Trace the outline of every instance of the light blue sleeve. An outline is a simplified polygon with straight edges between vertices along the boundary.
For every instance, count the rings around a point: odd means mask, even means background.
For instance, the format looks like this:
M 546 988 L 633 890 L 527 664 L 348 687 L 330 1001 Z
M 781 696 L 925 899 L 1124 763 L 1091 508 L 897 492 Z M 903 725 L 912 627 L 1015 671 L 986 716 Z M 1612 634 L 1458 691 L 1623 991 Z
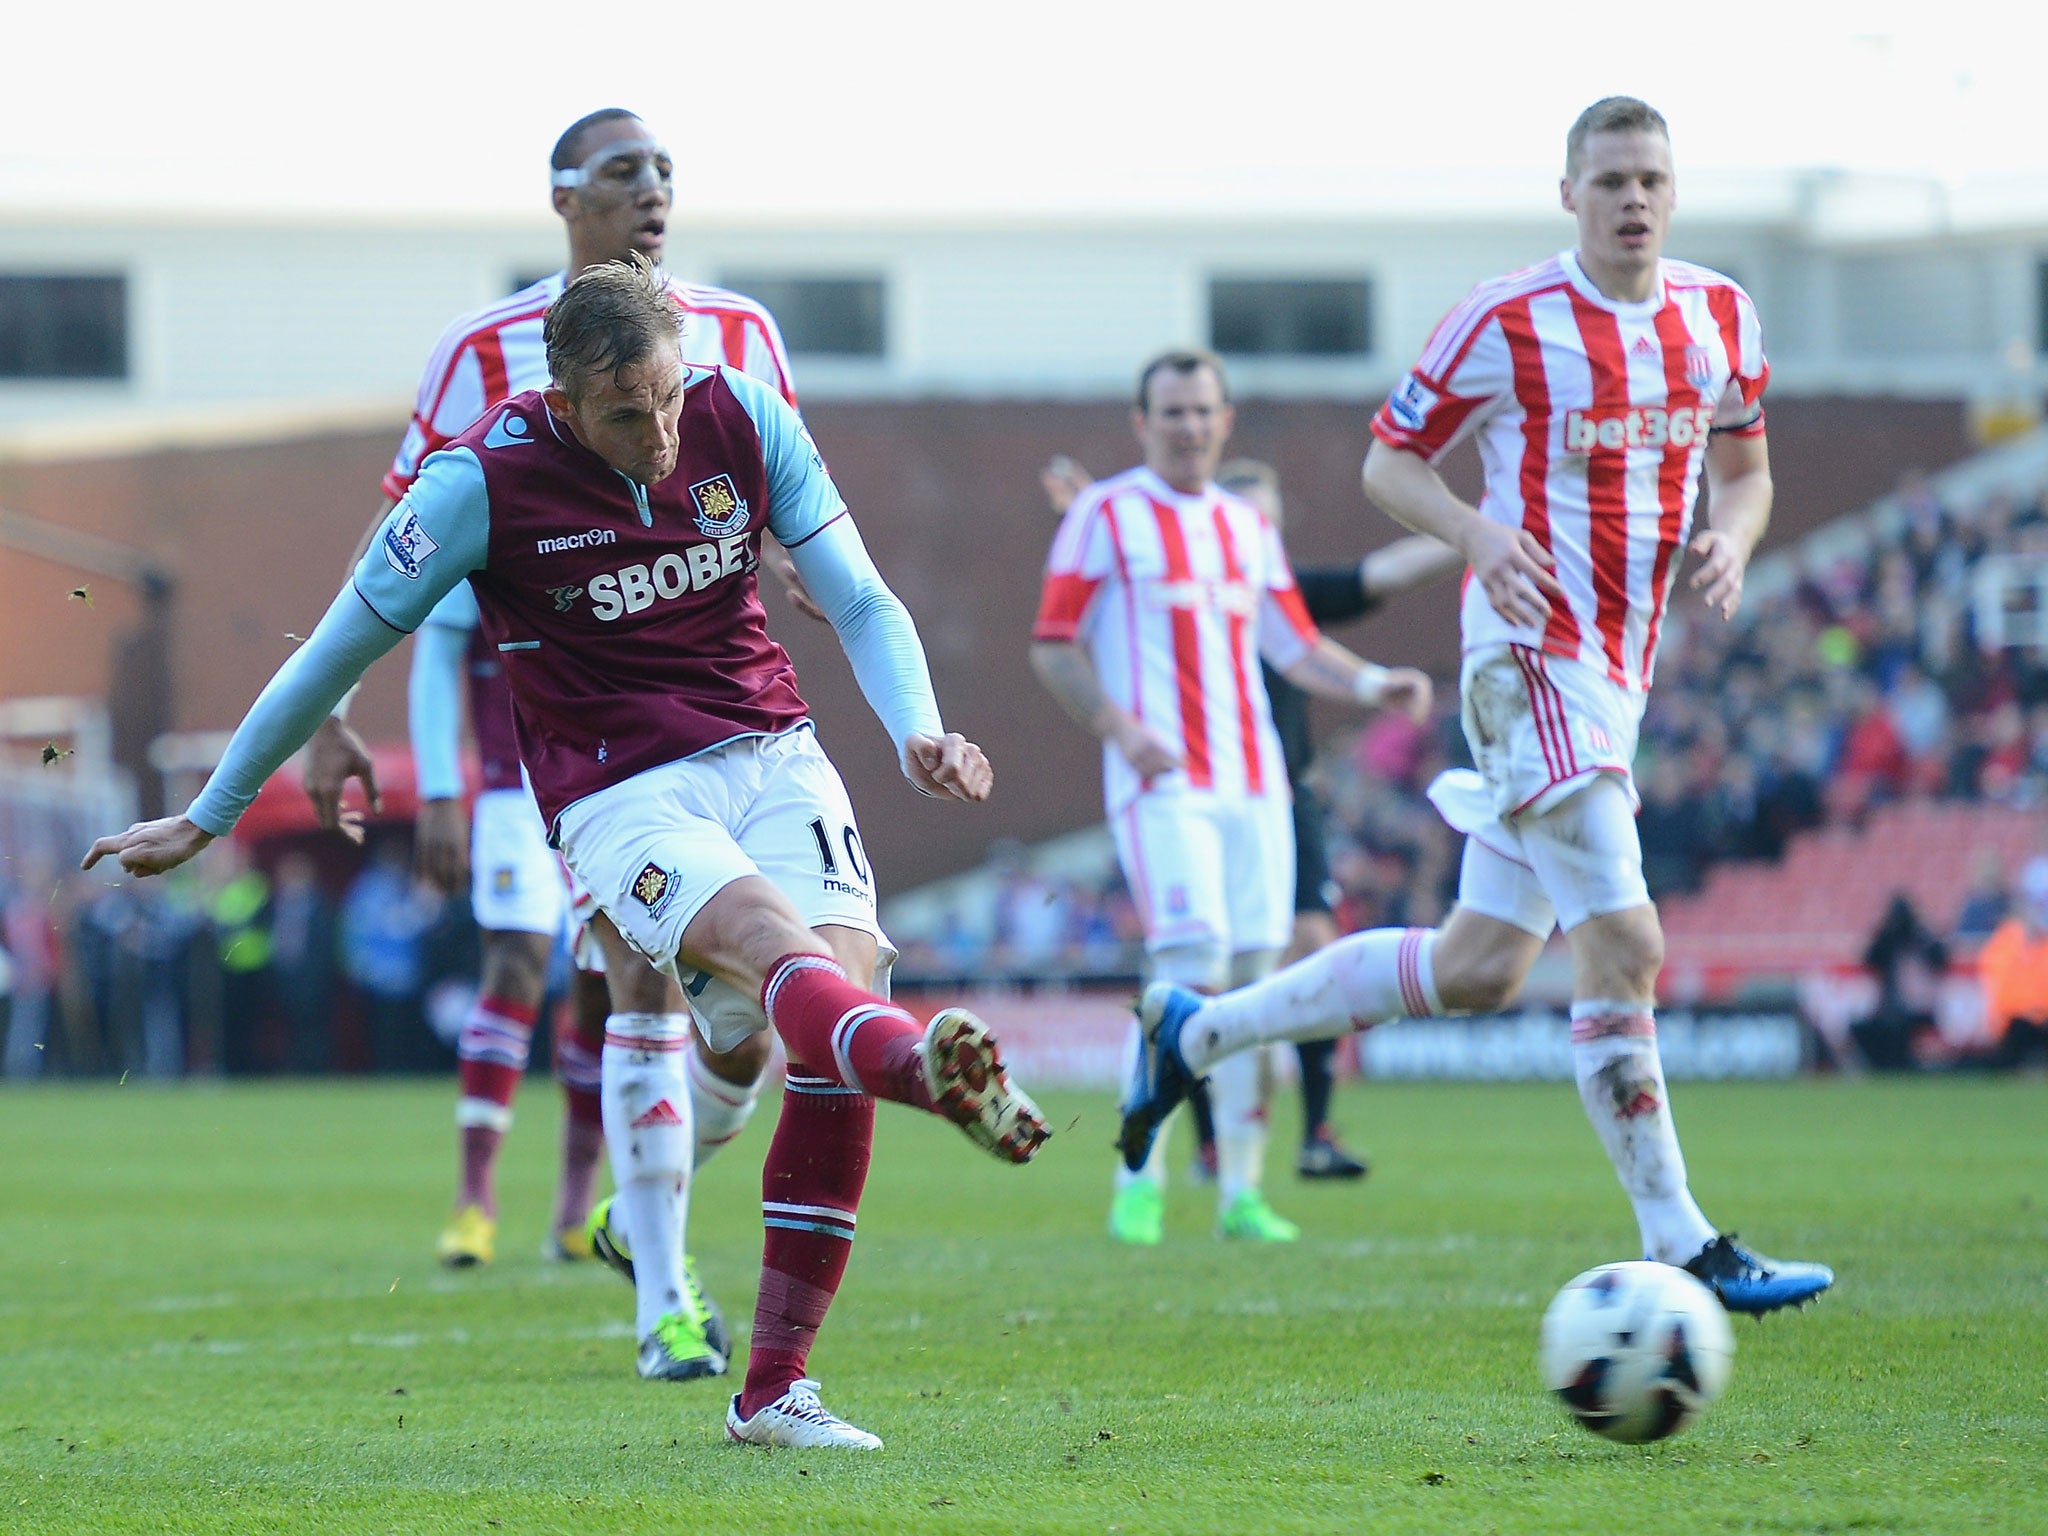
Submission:
M 473 586 L 466 579 L 449 590 L 427 615 L 424 624 L 448 627 L 466 633 L 480 627 L 480 613 Z
M 788 549 L 800 578 L 837 633 L 861 690 L 901 755 L 904 742 L 912 733 L 936 737 L 944 733 L 921 642 L 909 613 L 878 572 L 850 516 L 842 514 Z
M 228 834 L 273 772 L 306 740 L 368 666 L 399 643 L 402 633 L 377 616 L 353 586 L 342 590 L 305 643 L 284 664 L 265 687 L 234 734 L 221 761 L 185 814 L 195 825 L 216 836 Z
M 464 790 L 460 757 L 460 730 L 463 666 L 469 645 L 470 629 L 442 622 L 440 615 L 457 595 L 471 590 L 465 581 L 448 596 L 415 634 L 408 690 L 408 721 L 418 794 L 421 800 L 460 798 Z
M 759 434 L 768 483 L 770 507 L 769 531 L 790 550 L 847 511 L 846 506 L 801 418 L 770 385 L 728 366 L 721 370 L 726 381 L 752 418 Z
M 488 494 L 481 465 L 469 450 L 458 448 L 430 455 L 407 494 L 392 508 L 354 571 L 354 588 L 377 615 L 395 629 L 409 633 L 420 627 L 443 597 L 486 562 L 489 536 Z

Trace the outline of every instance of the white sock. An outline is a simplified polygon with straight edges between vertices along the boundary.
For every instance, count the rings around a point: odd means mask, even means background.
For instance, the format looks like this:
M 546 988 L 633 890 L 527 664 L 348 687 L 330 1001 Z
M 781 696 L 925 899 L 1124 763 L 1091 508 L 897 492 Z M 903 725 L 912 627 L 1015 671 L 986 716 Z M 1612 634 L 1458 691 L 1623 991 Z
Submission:
M 608 1017 L 601 1065 L 603 1122 L 617 1189 L 614 1214 L 633 1259 L 636 1291 L 636 1338 L 647 1338 L 664 1315 L 681 1310 L 684 1239 L 692 1158 L 692 1105 L 684 1062 L 689 1036 L 689 1014 L 627 1013 Z
M 1690 1195 L 1654 1033 L 1654 1011 L 1650 1004 L 1605 999 L 1576 1001 L 1572 1007 L 1572 1053 L 1582 1103 L 1634 1207 L 1646 1257 L 1668 1263 L 1684 1263 L 1716 1235 Z
M 685 1056 L 692 1105 L 694 1132 L 694 1167 L 700 1169 L 723 1146 L 737 1137 L 754 1113 L 760 1093 L 760 1078 L 747 1085 L 732 1083 L 711 1071 L 693 1041 Z
M 1263 979 L 1210 1000 L 1181 1033 L 1181 1049 L 1190 1069 L 1198 1076 L 1208 1074 L 1218 1060 L 1258 1043 L 1335 1038 L 1400 1016 L 1430 1016 L 1444 1012 L 1434 984 L 1432 956 L 1436 935 L 1432 929 L 1377 929 L 1351 935 Z
M 1267 1058 L 1270 1047 L 1258 1047 L 1237 1053 L 1215 1064 L 1208 1077 L 1212 1116 L 1216 1134 L 1219 1209 L 1227 1208 L 1242 1191 L 1261 1188 L 1267 1136 L 1266 1096 L 1271 1078 Z

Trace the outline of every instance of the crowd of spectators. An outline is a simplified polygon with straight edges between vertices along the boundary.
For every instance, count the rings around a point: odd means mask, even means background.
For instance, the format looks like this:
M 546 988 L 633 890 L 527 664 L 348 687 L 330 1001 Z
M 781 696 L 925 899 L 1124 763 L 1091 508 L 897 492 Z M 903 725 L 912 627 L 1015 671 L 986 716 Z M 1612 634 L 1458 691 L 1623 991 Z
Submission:
M 325 871 L 300 847 L 266 850 L 267 868 L 251 862 L 231 839 L 171 876 L 144 882 L 102 880 L 38 853 L 8 859 L 0 886 L 0 1076 L 89 1075 L 173 1077 L 192 1072 L 436 1071 L 453 1065 L 452 1037 L 475 982 L 476 938 L 467 900 L 448 901 L 412 878 L 404 836 L 386 832 L 351 869 Z

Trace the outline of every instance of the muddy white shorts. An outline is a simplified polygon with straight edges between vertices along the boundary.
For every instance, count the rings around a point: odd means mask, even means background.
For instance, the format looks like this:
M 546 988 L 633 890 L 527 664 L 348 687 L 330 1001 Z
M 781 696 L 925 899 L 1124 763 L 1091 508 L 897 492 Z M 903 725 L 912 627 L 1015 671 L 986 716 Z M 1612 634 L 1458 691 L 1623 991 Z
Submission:
M 1224 954 L 1287 947 L 1293 927 L 1294 853 L 1291 804 L 1286 796 L 1229 796 L 1188 788 L 1178 775 L 1168 775 L 1110 819 L 1119 861 L 1145 928 L 1148 953 L 1191 945 L 1219 946 Z
M 1429 797 L 1449 824 L 1486 852 L 1479 856 L 1469 846 L 1461 871 L 1459 904 L 1543 937 L 1554 920 L 1568 931 L 1590 917 L 1648 902 L 1633 814 L 1638 805 L 1631 769 L 1645 696 L 1620 687 L 1581 663 L 1506 644 L 1467 654 L 1461 674 L 1461 717 L 1478 770 L 1447 770 L 1430 785 Z M 1602 785 L 1598 796 L 1581 793 Z
M 1463 660 L 1460 683 L 1461 719 L 1474 763 L 1489 792 L 1493 815 L 1505 824 L 1556 804 L 1598 774 L 1610 774 L 1620 779 L 1632 807 L 1639 804 L 1631 772 L 1646 694 L 1625 689 L 1585 664 L 1516 645 L 1498 645 L 1469 652 Z

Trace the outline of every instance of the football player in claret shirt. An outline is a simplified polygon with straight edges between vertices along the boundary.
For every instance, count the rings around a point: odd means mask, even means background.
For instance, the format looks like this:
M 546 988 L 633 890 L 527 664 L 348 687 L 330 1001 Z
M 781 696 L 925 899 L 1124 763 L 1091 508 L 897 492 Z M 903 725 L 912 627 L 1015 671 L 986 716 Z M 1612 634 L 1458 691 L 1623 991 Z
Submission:
M 685 365 L 676 342 L 679 316 L 651 266 L 641 259 L 596 267 L 570 285 L 545 322 L 551 387 L 513 396 L 428 460 L 319 626 L 262 693 L 190 811 L 97 840 L 84 862 L 115 855 L 135 875 L 171 869 L 229 830 L 262 785 L 363 670 L 466 579 L 512 686 L 518 747 L 556 846 L 602 910 L 598 923 L 671 974 L 687 965 L 756 997 L 791 1060 L 784 1101 L 763 1171 L 764 1256 L 745 1385 L 727 1410 L 727 1433 L 743 1442 L 878 1449 L 880 1440 L 827 1412 L 804 1366 L 849 1257 L 879 1097 L 943 1115 L 999 1159 L 1027 1162 L 1050 1133 L 1033 1103 L 1011 1085 L 990 1031 L 964 1009 L 944 1009 L 925 1027 L 866 987 L 879 954 L 872 875 L 843 785 L 817 742 L 788 658 L 766 633 L 755 573 L 763 530 L 780 539 L 841 642 L 914 787 L 941 800 L 983 801 L 994 776 L 980 748 L 942 726 L 915 626 L 876 570 L 802 422 L 771 388 L 735 370 Z M 602 1051 L 606 1136 L 617 1176 L 687 1190 L 692 1152 L 677 1107 L 689 1092 L 680 1060 L 687 1019 L 653 1013 L 614 1020 Z M 663 1232 L 635 1226 L 635 1267 L 662 1269 L 670 1292 L 680 1291 L 681 1238 L 674 1222 Z
M 1140 373 L 1132 422 L 1145 463 L 1082 491 L 1065 514 L 1049 555 L 1030 659 L 1042 682 L 1073 718 L 1102 741 L 1105 808 L 1123 870 L 1145 925 L 1148 968 L 1154 976 L 1212 992 L 1269 972 L 1291 938 L 1295 864 L 1288 775 L 1258 664 L 1262 656 L 1298 685 L 1318 696 L 1427 714 L 1431 684 L 1419 671 L 1373 666 L 1319 634 L 1302 603 L 1276 532 L 1258 509 L 1213 481 L 1234 421 L 1221 362 L 1208 353 L 1175 350 L 1152 359 Z M 1256 1241 L 1292 1241 L 1299 1229 L 1271 1209 L 1261 1190 L 1266 1137 L 1260 1061 L 1247 1051 L 1224 1064 L 1211 1089 L 1218 1155 L 1218 1235 Z M 1117 1170 L 1108 1230 L 1120 1242 L 1156 1244 L 1163 1236 L 1163 1171 L 1156 1156 L 1140 1155 Z
M 1772 493 L 1761 399 L 1768 374 L 1757 316 L 1747 295 L 1726 276 L 1662 256 L 1676 190 L 1666 122 L 1644 102 L 1616 96 L 1589 107 L 1569 130 L 1560 199 L 1578 223 L 1576 249 L 1481 286 L 1436 329 L 1420 361 L 1377 414 L 1363 477 L 1368 494 L 1410 529 L 1435 536 L 1465 553 L 1461 715 L 1478 770 L 1448 771 L 1430 789 L 1439 811 L 1466 836 L 1457 907 L 1439 930 L 1374 930 L 1354 935 L 1252 986 L 1215 1000 L 1156 985 L 1139 1005 L 1147 1042 L 1125 1111 L 1126 1155 L 1141 1155 L 1190 1077 L 1266 1040 L 1330 1037 L 1395 1017 L 1497 1010 L 1512 1000 L 1554 926 L 1565 930 L 1573 957 L 1572 1050 L 1583 1105 L 1634 1207 L 1645 1255 L 1692 1271 L 1733 1310 L 1763 1312 L 1808 1301 L 1834 1281 L 1825 1265 L 1764 1259 L 1714 1229 L 1690 1195 L 1654 1033 L 1655 982 L 1664 956 L 1661 929 L 1642 876 L 1631 765 L 1663 619 L 1687 549 L 1696 559 L 1687 586 L 1724 619 L 1739 606 L 1745 567 L 1768 522 Z M 1477 439 L 1486 485 L 1478 508 L 1453 495 L 1434 464 L 1466 437 Z M 1713 527 L 1693 533 L 1691 514 L 1703 471 L 1711 484 Z
M 688 1012 L 684 993 L 631 951 L 605 956 L 588 926 L 587 893 L 571 892 L 521 772 L 500 656 L 475 631 L 475 603 L 459 588 L 417 633 L 409 698 L 409 721 L 420 801 L 414 848 L 421 873 L 451 894 L 467 885 L 483 943 L 479 997 L 458 1039 L 458 1181 L 455 1207 L 436 1244 L 438 1257 L 454 1268 L 492 1262 L 498 1231 L 495 1171 L 543 997 L 550 954 L 573 901 L 579 921 L 572 1029 L 557 1033 L 554 1064 L 565 1098 L 560 1180 L 544 1252 L 551 1258 L 584 1258 L 596 1251 L 630 1274 L 631 1211 L 648 1193 L 626 1188 L 591 1210 L 602 1139 L 598 1061 L 608 1015 Z M 574 275 L 636 252 L 660 262 L 674 203 L 670 153 L 636 114 L 608 107 L 586 115 L 563 131 L 550 156 L 551 199 L 567 235 L 567 265 L 506 298 L 455 319 L 443 332 L 420 380 L 412 418 L 382 482 L 384 502 L 356 554 L 417 476 L 424 460 L 507 396 L 548 383 L 542 328 L 547 309 Z M 697 364 L 727 363 L 767 382 L 795 406 L 789 363 L 772 316 L 749 297 L 668 277 L 667 291 L 685 318 L 684 357 Z M 750 1035 L 730 1052 L 714 1054 L 694 1031 L 685 1053 L 691 1088 L 688 1112 L 698 1165 L 739 1134 L 754 1108 L 768 1055 L 766 1034 Z M 642 1376 L 676 1380 L 721 1373 L 731 1344 L 721 1314 L 699 1287 L 687 1256 L 682 1308 L 657 1328 L 636 1362 Z M 337 826 L 342 782 L 369 769 L 367 754 L 342 721 L 346 700 L 309 743 L 306 785 L 324 825 Z M 471 827 L 465 817 L 459 735 L 465 695 L 482 778 Z

